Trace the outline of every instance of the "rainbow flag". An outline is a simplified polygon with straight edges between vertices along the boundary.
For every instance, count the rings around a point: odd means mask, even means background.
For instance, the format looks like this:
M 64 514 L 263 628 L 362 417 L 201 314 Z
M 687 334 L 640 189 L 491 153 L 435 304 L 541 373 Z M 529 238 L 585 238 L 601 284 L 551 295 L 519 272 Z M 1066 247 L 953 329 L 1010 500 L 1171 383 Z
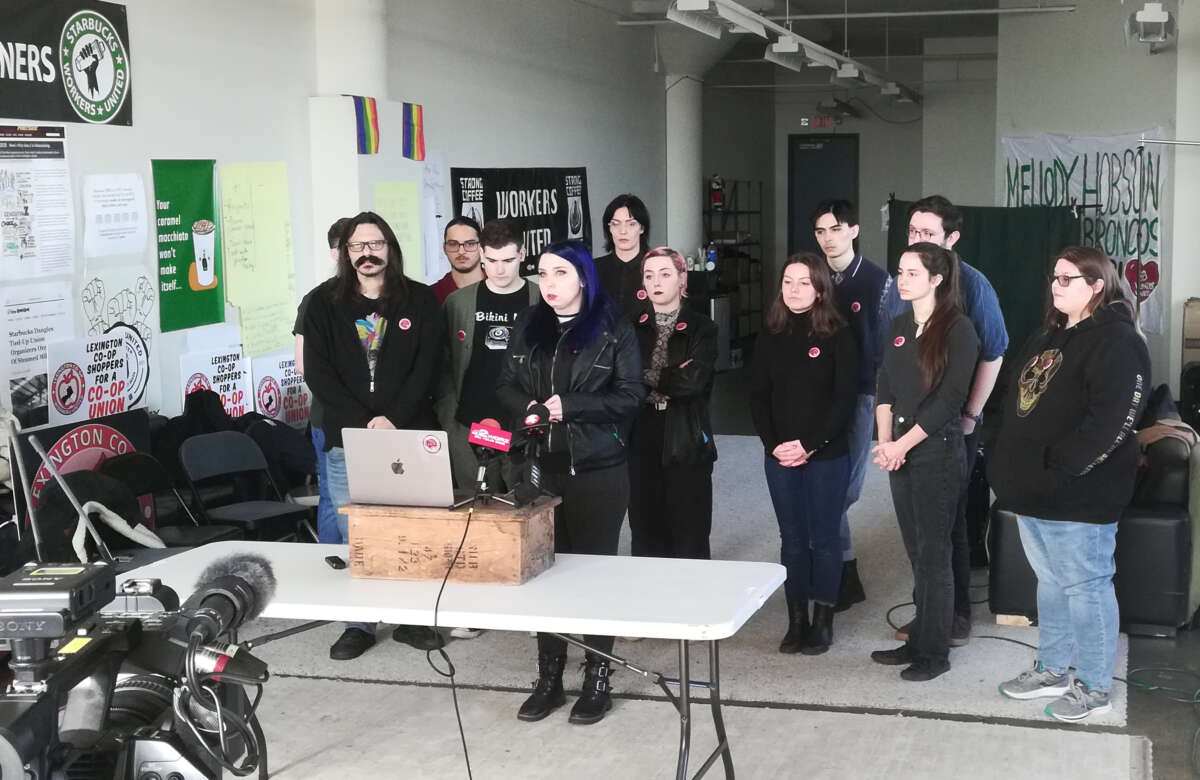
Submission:
M 355 105 L 357 132 L 357 149 L 359 154 L 377 154 L 379 150 L 379 132 L 378 113 L 375 98 L 370 97 L 352 96 Z
M 406 158 L 417 161 L 423 161 L 425 157 L 425 145 L 423 127 L 423 109 L 421 104 L 403 103 L 403 154 Z

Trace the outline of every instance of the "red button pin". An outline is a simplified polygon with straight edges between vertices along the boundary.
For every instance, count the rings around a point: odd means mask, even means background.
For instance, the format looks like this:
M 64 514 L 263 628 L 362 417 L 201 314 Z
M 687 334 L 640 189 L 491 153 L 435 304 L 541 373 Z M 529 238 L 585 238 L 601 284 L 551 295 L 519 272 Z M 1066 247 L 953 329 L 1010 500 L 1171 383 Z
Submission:
M 851 304 L 850 308 L 852 312 L 857 313 L 861 310 L 861 305 L 859 301 L 855 301 Z
M 638 324 L 643 323 L 647 321 L 648 319 L 648 315 L 647 313 L 643 313 L 638 319 Z
M 808 352 L 808 356 L 811 358 L 817 358 L 821 352 L 819 348 L 814 346 Z
M 902 336 L 897 336 L 893 342 L 894 346 L 898 348 L 902 346 L 905 342 L 905 338 Z
M 407 330 L 411 328 L 412 324 L 411 320 L 407 318 L 402 318 L 398 321 L 398 325 L 401 330 Z
M 466 335 L 465 331 L 461 329 L 457 331 L 457 336 L 460 341 L 465 341 Z
M 687 327 L 687 322 L 681 322 L 676 324 L 675 329 L 678 331 L 684 331 Z
M 642 300 L 647 300 L 647 294 L 644 289 L 639 289 L 636 294 L 637 299 Z

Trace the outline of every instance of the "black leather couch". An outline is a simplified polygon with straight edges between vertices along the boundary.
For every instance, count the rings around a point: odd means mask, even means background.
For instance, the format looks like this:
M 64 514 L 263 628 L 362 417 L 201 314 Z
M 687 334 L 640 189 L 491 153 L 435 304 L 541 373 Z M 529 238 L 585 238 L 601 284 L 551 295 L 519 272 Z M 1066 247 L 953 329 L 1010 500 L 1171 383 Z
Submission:
M 1188 512 L 1189 490 L 1189 447 L 1177 438 L 1163 438 L 1146 448 L 1147 463 L 1139 477 L 1134 498 L 1119 522 L 1115 551 L 1116 571 L 1114 582 L 1123 630 L 1131 634 L 1174 637 L 1177 628 L 1189 622 L 1189 592 L 1192 573 L 1192 522 Z M 1015 514 L 992 508 L 988 539 L 990 563 L 989 582 L 989 607 L 994 614 L 1015 614 L 1037 619 L 1036 578 L 1023 551 Z

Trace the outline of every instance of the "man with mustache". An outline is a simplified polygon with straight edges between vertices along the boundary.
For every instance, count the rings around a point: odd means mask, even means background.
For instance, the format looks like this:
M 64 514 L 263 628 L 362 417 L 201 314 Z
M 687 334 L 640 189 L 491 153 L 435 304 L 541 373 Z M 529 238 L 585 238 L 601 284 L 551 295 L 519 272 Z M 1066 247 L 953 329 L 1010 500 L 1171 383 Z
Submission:
M 444 233 L 443 249 L 451 268 L 441 279 L 431 286 L 439 304 L 444 303 L 447 297 L 456 290 L 478 282 L 485 278 L 485 273 L 481 265 L 480 242 L 480 226 L 473 218 L 460 216 L 453 219 L 447 224 Z
M 312 291 L 303 321 L 303 367 L 305 380 L 322 409 L 326 468 L 333 507 L 350 503 L 342 436 L 343 428 L 404 429 L 429 430 L 437 428 L 432 399 L 444 351 L 444 319 L 431 289 L 404 276 L 401 250 L 393 230 L 374 212 L 361 212 L 344 227 L 339 247 L 337 275 Z M 374 624 L 347 623 L 345 631 L 329 650 L 334 661 L 356 658 L 376 643 Z M 392 638 L 422 649 L 435 649 L 443 643 L 442 637 L 429 627 L 398 626 Z M 338 543 L 348 543 L 348 517 L 337 514 Z

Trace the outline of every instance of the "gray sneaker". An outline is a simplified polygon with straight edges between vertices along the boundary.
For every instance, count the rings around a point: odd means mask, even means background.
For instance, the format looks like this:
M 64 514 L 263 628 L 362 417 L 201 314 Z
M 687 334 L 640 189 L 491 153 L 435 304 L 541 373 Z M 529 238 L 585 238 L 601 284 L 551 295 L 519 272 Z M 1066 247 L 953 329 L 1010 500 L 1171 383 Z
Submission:
M 1062 696 L 1045 707 L 1044 712 L 1052 717 L 1062 721 L 1078 721 L 1084 719 L 1093 714 L 1099 714 L 1111 711 L 1110 693 L 1090 689 L 1082 680 L 1073 680 L 1070 689 Z
M 1016 699 L 1023 700 L 1046 697 L 1057 697 L 1062 696 L 1070 691 L 1070 680 L 1068 674 L 1056 675 L 1046 670 L 1040 661 L 1036 661 L 1032 669 L 1024 671 L 1015 678 L 1002 683 L 997 687 L 1003 695 Z

